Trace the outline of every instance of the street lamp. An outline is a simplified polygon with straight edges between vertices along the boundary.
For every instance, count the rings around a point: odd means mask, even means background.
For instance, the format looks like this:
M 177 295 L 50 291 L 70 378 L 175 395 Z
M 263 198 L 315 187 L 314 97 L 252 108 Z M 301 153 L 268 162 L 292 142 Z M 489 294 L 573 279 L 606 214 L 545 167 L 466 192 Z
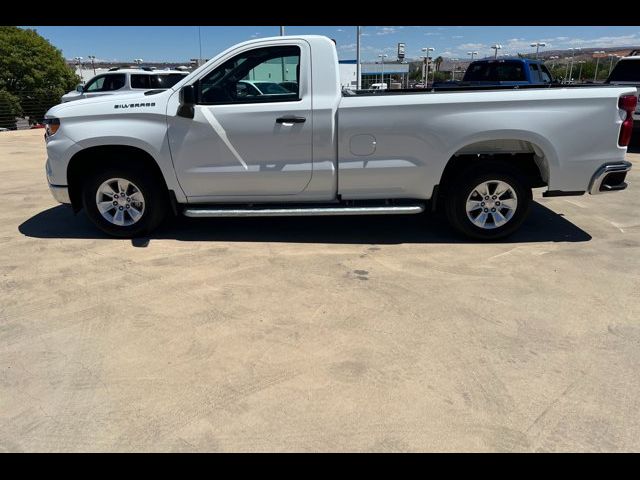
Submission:
M 596 58 L 596 64 L 594 78 L 594 82 L 596 82 L 597 78 L 597 74 L 598 70 L 599 62 L 600 55 L 604 55 L 606 53 L 603 51 L 594 51 L 593 54 L 593 56 L 598 55 Z
M 619 56 L 615 54 L 609 54 L 608 56 L 610 59 L 609 75 L 611 74 L 612 66 L 613 66 L 613 62 L 614 58 L 618 58 Z
M 577 61 L 577 62 L 580 66 L 578 78 L 579 83 L 581 79 L 582 65 L 586 63 L 585 62 L 584 60 L 579 60 L 581 61 Z
M 477 50 L 476 52 L 469 51 L 471 52 L 466 52 L 468 53 L 466 54 L 471 56 L 471 61 L 473 61 L 474 56 L 478 54 Z
M 549 60 L 554 60 L 554 62 L 552 64 L 551 68 L 553 69 L 555 66 L 555 60 L 559 59 L 559 56 L 551 56 L 550 55 Z
M 134 63 L 138 65 L 139 66 L 143 61 L 143 59 L 139 58 L 138 59 L 134 59 Z
M 432 47 L 426 47 L 421 49 L 424 52 L 426 52 L 426 58 L 425 56 L 426 64 L 426 73 L 423 77 L 424 81 L 424 88 L 427 88 L 429 71 L 429 52 L 436 50 Z
M 572 51 L 571 62 L 571 64 L 569 74 L 569 81 L 571 81 L 572 75 L 573 66 L 574 62 L 574 52 L 577 50 L 582 50 L 578 47 L 574 47 L 576 48 L 571 47 L 573 48 L 568 49 Z
M 284 26 L 280 26 L 279 29 L 280 27 L 280 36 L 284 36 L 285 34 Z
M 455 74 L 457 65 L 456 62 L 460 59 L 456 58 L 451 58 L 453 59 L 449 59 L 453 62 L 452 73 L 451 81 L 455 81 Z
M 94 76 L 96 75 L 94 60 L 95 60 L 95 56 L 93 55 L 89 55 L 88 58 L 91 59 L 91 62 L 93 70 Z
M 84 81 L 84 79 L 82 73 L 82 61 L 83 57 L 79 56 L 77 56 L 73 58 L 76 62 L 76 69 L 79 70 L 81 79 Z
M 356 86 L 357 90 L 361 90 L 361 57 L 360 50 L 361 30 L 361 26 L 357 26 L 356 29 L 356 68 L 357 84 Z
M 536 53 L 535 58 L 538 59 L 539 46 L 540 47 L 545 47 L 546 45 L 546 43 L 542 42 L 537 42 L 529 44 L 532 47 L 536 47 Z
M 503 48 L 502 45 L 498 44 L 494 44 L 496 45 L 491 46 L 491 49 L 494 49 L 495 52 L 494 57 L 496 60 L 498 55 L 498 50 Z
M 381 83 L 384 83 L 384 58 L 388 57 L 388 55 L 386 54 L 380 54 L 377 56 L 381 58 Z

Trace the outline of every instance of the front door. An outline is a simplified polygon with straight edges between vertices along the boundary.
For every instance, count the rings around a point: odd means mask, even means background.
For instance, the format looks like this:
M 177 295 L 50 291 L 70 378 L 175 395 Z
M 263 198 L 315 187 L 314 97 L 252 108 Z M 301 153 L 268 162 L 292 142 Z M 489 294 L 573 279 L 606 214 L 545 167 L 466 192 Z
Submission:
M 170 147 L 175 169 L 181 186 L 191 201 L 214 201 L 218 197 L 262 197 L 298 194 L 304 191 L 312 176 L 312 112 L 308 47 L 307 42 L 293 42 L 294 44 L 248 49 L 232 57 L 202 77 L 195 83 L 197 99 L 193 118 L 185 118 L 168 112 Z

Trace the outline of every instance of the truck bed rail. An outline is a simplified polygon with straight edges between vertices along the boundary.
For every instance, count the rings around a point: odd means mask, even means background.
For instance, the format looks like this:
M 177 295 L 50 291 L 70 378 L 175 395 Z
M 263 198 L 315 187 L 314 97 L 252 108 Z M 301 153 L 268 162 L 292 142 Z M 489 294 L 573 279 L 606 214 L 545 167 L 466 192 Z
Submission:
M 601 84 L 595 84 L 556 84 L 534 85 L 471 85 L 441 86 L 424 89 L 406 89 L 352 90 L 346 89 L 342 90 L 342 96 L 363 96 L 386 95 L 421 94 L 428 93 L 463 92 L 468 91 L 490 91 L 532 89 L 584 88 L 604 87 L 615 88 L 615 85 Z

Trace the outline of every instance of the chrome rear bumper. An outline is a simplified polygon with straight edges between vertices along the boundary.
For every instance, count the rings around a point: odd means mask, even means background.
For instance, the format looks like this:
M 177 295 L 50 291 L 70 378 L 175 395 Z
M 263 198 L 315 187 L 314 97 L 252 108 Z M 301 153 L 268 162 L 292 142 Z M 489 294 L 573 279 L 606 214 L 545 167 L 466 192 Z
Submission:
M 607 164 L 602 166 L 596 171 L 591 180 L 589 186 L 589 193 L 593 195 L 608 192 L 623 190 L 628 186 L 624 181 L 627 172 L 631 169 L 632 165 L 631 162 L 623 161 L 615 163 Z

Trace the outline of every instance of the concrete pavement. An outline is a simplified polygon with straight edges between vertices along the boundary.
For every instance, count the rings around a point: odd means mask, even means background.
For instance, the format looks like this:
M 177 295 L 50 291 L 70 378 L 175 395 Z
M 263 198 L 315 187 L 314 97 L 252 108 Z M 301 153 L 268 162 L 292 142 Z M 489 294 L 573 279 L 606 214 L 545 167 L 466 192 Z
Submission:
M 462 240 L 438 219 L 420 216 L 394 217 L 177 220 L 147 239 L 131 241 L 108 238 L 93 228 L 83 214 L 76 216 L 52 199 L 45 184 L 42 130 L 0 133 L 0 305 L 0 451 L 638 451 L 640 445 L 640 154 L 629 154 L 635 165 L 626 191 L 609 195 L 542 199 L 538 190 L 532 214 L 520 232 L 504 242 L 481 244 Z

